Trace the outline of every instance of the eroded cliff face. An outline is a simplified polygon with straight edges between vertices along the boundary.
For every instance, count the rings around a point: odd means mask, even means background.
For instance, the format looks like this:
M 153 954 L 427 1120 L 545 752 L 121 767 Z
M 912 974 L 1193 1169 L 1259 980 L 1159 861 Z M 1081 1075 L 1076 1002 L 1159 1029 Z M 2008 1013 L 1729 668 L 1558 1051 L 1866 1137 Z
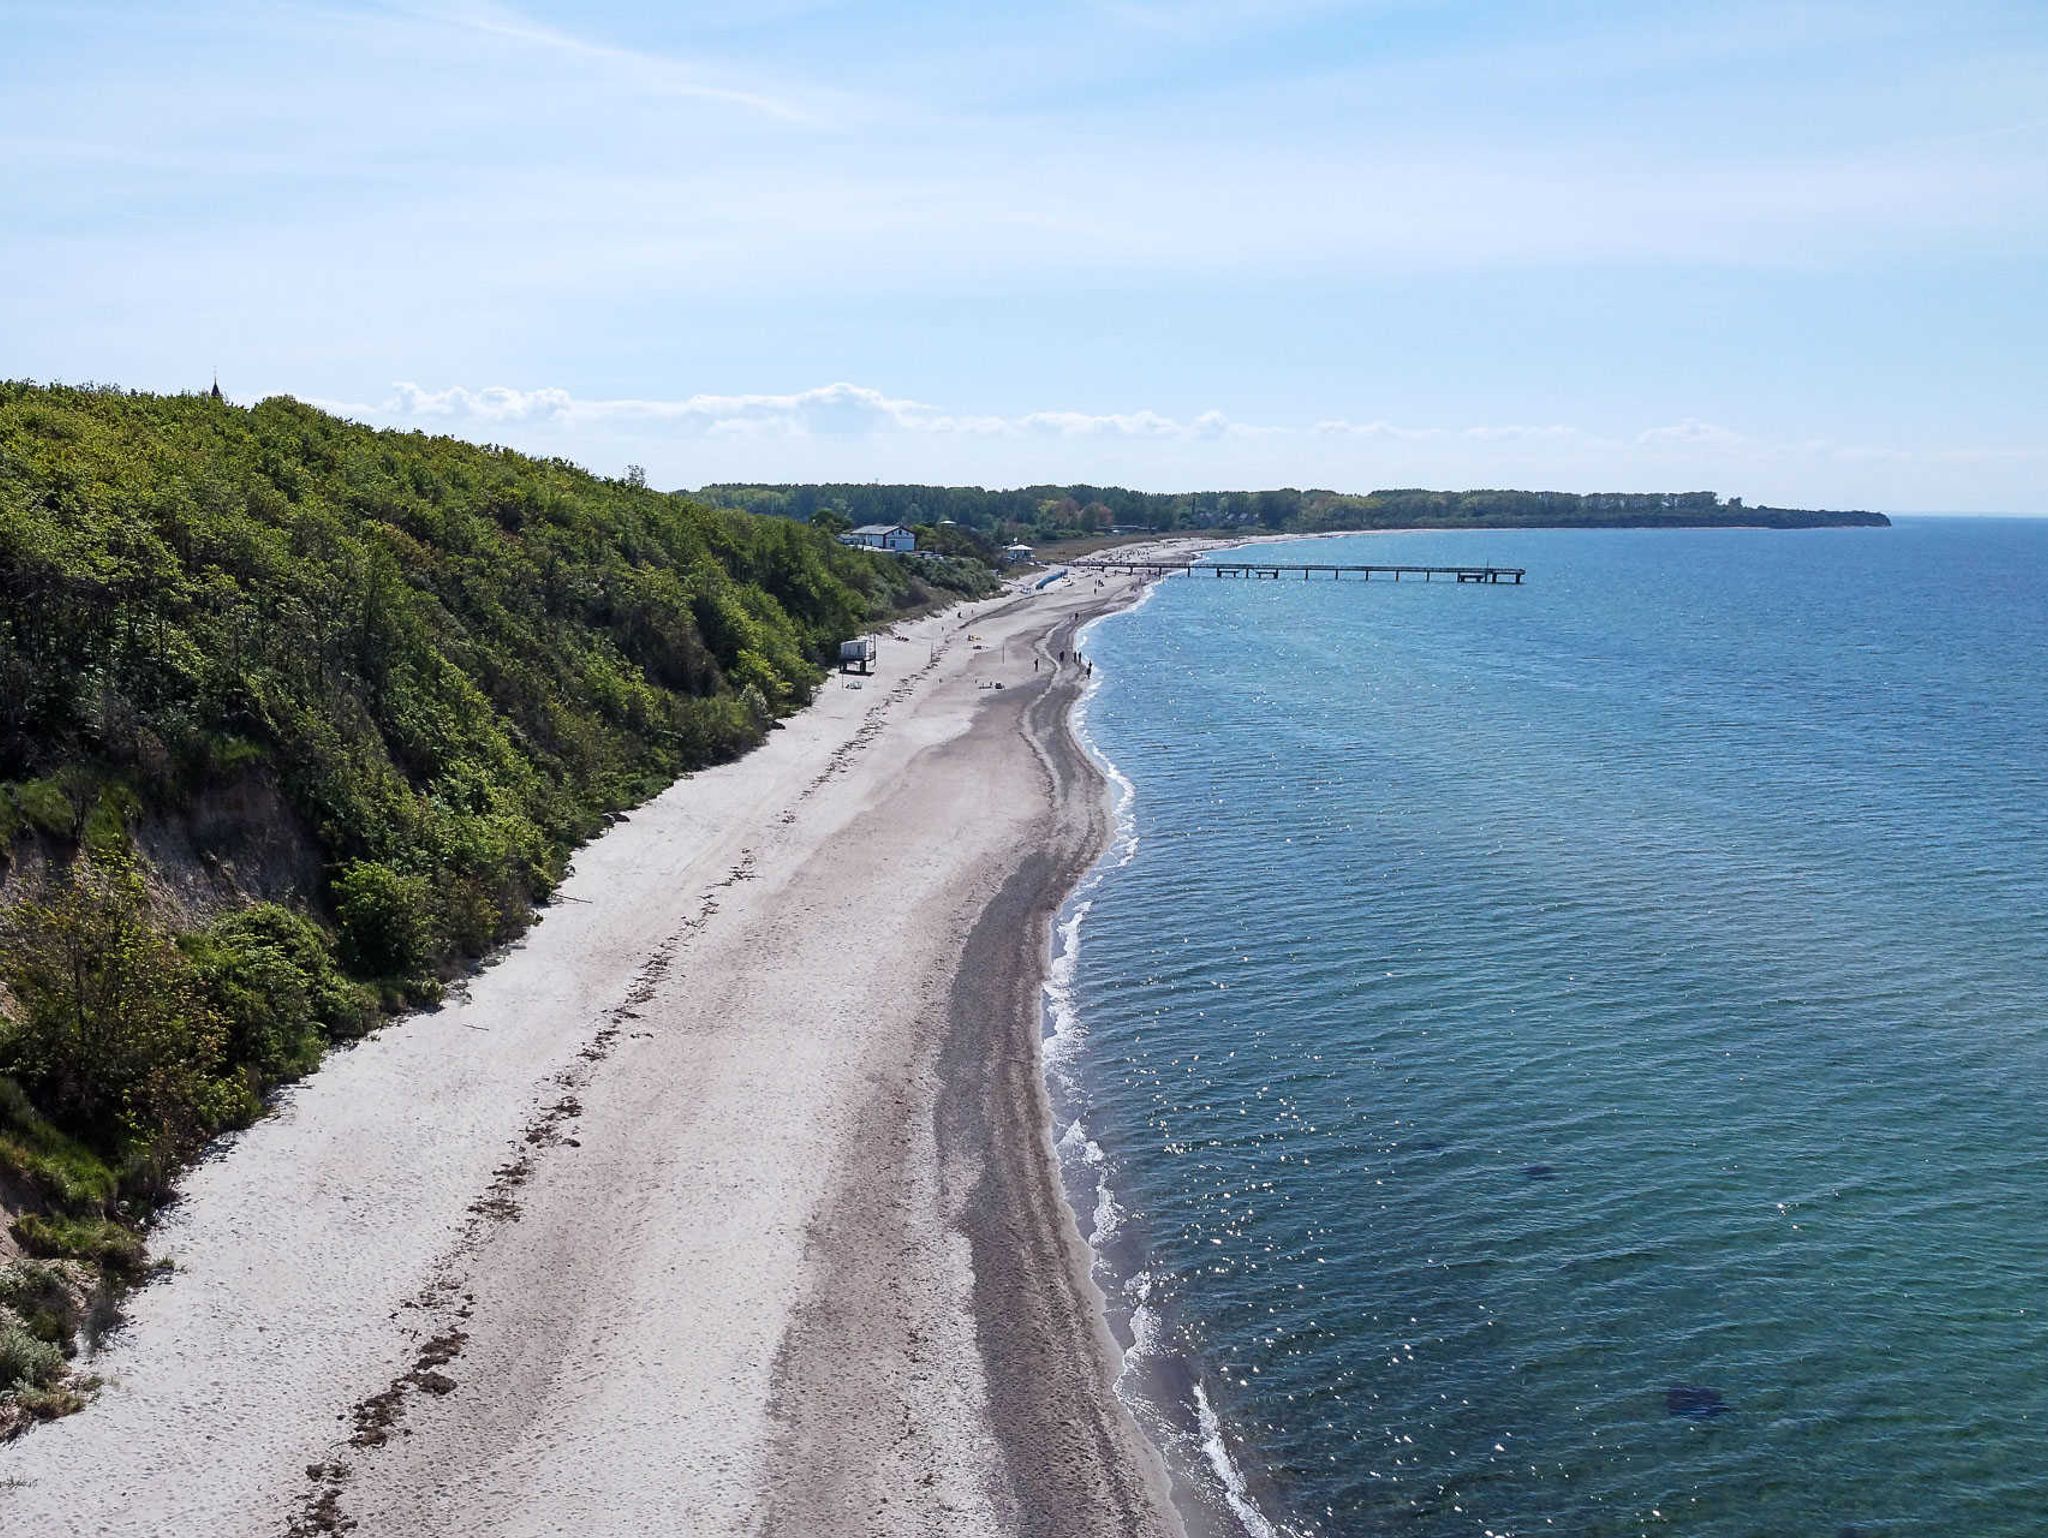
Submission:
M 288 802 L 274 772 L 259 767 L 201 787 L 183 807 L 140 812 L 126 828 L 128 839 L 161 916 L 174 930 L 190 930 L 253 902 L 273 901 L 317 914 L 323 911 L 323 867 L 319 847 L 307 823 Z M 79 854 L 78 841 L 27 825 L 18 829 L 0 857 L 0 911 L 40 892 Z M 8 998 L 0 981 L 0 1005 Z
M 266 901 L 325 916 L 322 856 L 311 828 L 287 800 L 274 774 L 262 769 L 202 787 L 189 805 L 174 813 L 141 817 L 131 831 L 136 851 L 149 868 L 152 893 L 189 928 L 199 926 L 235 908 Z

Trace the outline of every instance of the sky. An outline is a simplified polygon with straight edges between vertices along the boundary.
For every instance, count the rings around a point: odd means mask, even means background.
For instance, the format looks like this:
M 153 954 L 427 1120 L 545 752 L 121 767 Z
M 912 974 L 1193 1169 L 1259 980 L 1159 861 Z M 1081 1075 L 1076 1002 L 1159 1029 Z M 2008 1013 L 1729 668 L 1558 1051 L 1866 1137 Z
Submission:
M 0 374 L 171 391 L 220 384 L 238 402 L 287 393 L 377 424 L 460 434 L 681 487 L 726 480 L 1097 481 L 1154 489 L 1403 486 L 1715 491 L 1779 505 L 2048 513 L 2048 5 L 2016 4 L 1302 0 L 1088 0 L 910 4 L 822 0 L 55 3 L 0 3 Z

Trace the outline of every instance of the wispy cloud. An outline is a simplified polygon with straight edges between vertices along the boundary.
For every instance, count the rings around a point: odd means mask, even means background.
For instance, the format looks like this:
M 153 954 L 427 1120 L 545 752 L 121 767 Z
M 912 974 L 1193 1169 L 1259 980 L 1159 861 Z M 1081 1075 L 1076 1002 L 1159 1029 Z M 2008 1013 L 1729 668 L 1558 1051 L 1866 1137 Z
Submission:
M 455 3 L 408 11 L 415 16 L 574 61 L 598 65 L 622 77 L 624 82 L 640 92 L 727 104 L 793 123 L 814 122 L 814 113 L 785 94 L 775 94 L 710 78 L 706 66 L 664 55 L 588 38 L 543 22 L 493 0 L 459 0 Z
M 1486 424 L 1457 427 L 1425 427 L 1407 426 L 1382 420 L 1355 422 L 1342 419 L 1327 419 L 1316 423 L 1313 431 L 1321 436 L 1341 439 L 1411 443 L 1463 441 L 1477 443 L 1589 441 L 1588 433 L 1567 425 Z
M 1080 481 L 1150 487 L 1310 485 L 1360 491 L 1386 485 L 1517 486 L 1576 491 L 1713 489 L 1783 506 L 1956 507 L 1955 487 L 2041 472 L 2048 450 L 2031 444 L 1860 442 L 1819 433 L 1774 435 L 1691 417 L 1636 426 L 1561 422 L 1408 422 L 1390 418 L 1253 419 L 1218 410 L 1189 414 L 1142 407 L 1108 412 L 1055 407 L 1006 412 L 966 410 L 844 381 L 785 392 L 703 393 L 665 397 L 597 397 L 558 388 L 395 385 L 378 403 L 315 402 L 379 425 L 427 429 L 605 464 L 643 463 L 666 485 L 693 485 L 712 480 L 912 480 L 1015 484 Z
M 560 388 L 520 389 L 500 386 L 427 389 L 410 382 L 397 382 L 387 400 L 373 404 L 321 401 L 324 408 L 372 421 L 462 425 L 540 424 L 567 427 L 660 427 L 685 436 L 804 436 L 903 433 L 977 437 L 1009 436 L 1199 440 L 1272 431 L 1235 422 L 1217 411 L 1184 419 L 1145 409 L 1112 414 L 1053 409 L 1010 415 L 959 412 L 841 381 L 785 394 L 700 394 L 671 399 L 579 398 Z
M 962 411 L 843 381 L 785 393 L 699 394 L 670 398 L 584 398 L 565 389 L 452 386 L 436 389 L 400 381 L 381 403 L 313 402 L 335 412 L 374 422 L 466 429 L 521 425 L 579 429 L 660 430 L 681 437 L 833 437 L 911 435 L 977 438 L 1099 439 L 1190 443 L 1228 439 L 1296 439 L 1497 450 L 1526 446 L 1621 452 L 1627 450 L 1737 452 L 1759 455 L 1820 455 L 1848 459 L 1924 457 L 1895 447 L 1862 446 L 1820 438 L 1768 440 L 1694 417 L 1617 434 L 1564 423 L 1405 424 L 1384 419 L 1326 418 L 1309 422 L 1250 422 L 1216 409 L 1182 417 L 1145 407 L 1112 413 L 1049 408 L 1010 414 Z M 2026 447 L 1940 451 L 1999 461 L 2048 459 L 2048 450 Z
M 1999 508 L 2040 505 L 2041 258 L 2048 250 L 2048 147 L 2039 102 L 2048 20 L 2007 0 L 1841 0 L 1545 7 L 1396 0 L 1058 0 L 987 8 L 777 0 L 575 6 L 568 0 L 192 0 L 188 5 L 16 5 L 0 53 L 0 93 L 17 109 L 0 135 L 0 284 L 39 299 L 8 317 L 6 348 L 19 371 L 177 388 L 217 359 L 224 375 L 362 403 L 380 419 L 535 443 L 548 452 L 720 472 L 1125 475 L 1155 484 L 1263 480 L 1721 484 L 1754 495 Z M 660 398 L 680 370 L 693 380 L 916 380 L 914 395 L 843 383 L 781 394 Z M 476 381 L 465 391 L 380 389 L 391 378 Z M 574 392 L 482 386 L 538 379 Z
M 1103 16 L 1145 32 L 1187 39 L 1208 40 L 1233 37 L 1248 31 L 1276 29 L 1321 14 L 1387 8 L 1382 0 L 1227 0 L 1103 0 L 1098 9 Z
M 1713 423 L 1689 418 L 1678 423 L 1647 429 L 1637 435 L 1637 442 L 1643 446 L 1677 445 L 1692 447 L 1734 447 L 1746 441 L 1741 434 Z

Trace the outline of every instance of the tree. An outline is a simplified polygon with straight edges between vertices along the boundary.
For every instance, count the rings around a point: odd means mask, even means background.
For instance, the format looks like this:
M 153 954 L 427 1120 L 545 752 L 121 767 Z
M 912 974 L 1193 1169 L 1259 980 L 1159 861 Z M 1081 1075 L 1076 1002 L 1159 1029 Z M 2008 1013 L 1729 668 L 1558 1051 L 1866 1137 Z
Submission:
M 169 1154 L 193 1147 L 215 1124 L 232 1099 L 219 1079 L 224 1032 L 185 953 L 153 922 L 141 874 L 126 858 L 81 858 L 43 900 L 19 903 L 0 918 L 0 979 L 14 1000 L 12 1016 L 0 1025 L 0 1067 L 20 1081 L 51 1120 L 104 1146 L 135 1145 Z
M 990 538 L 956 524 L 941 524 L 916 526 L 918 548 L 938 554 L 974 560 L 992 568 L 998 563 L 998 546 Z

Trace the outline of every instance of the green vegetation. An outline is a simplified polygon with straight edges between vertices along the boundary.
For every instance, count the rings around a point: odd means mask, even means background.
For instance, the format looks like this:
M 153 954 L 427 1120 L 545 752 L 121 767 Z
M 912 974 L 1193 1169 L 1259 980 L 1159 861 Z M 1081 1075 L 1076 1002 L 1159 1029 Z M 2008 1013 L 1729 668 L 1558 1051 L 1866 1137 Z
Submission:
M 78 1385 L 68 1382 L 67 1364 L 77 1332 L 84 1323 L 92 1280 L 90 1271 L 73 1263 L 21 1260 L 0 1268 L 0 1440 L 37 1418 L 63 1414 L 79 1405 Z
M 328 1044 L 360 1036 L 376 1022 L 376 1001 L 369 990 L 343 975 L 325 933 L 306 917 L 275 903 L 257 903 L 184 938 L 183 944 L 203 994 L 225 1028 L 221 1055 L 242 1074 L 243 1109 L 252 1112 L 265 1087 L 296 1077 L 314 1066 Z M 416 967 L 431 958 L 421 951 L 411 958 Z
M 822 485 L 707 485 L 698 495 L 722 505 L 807 521 L 832 529 L 878 521 L 920 528 L 920 543 L 931 548 L 931 534 L 972 533 L 995 545 L 1015 540 L 1036 543 L 1123 531 L 1268 531 L 1317 532 L 1403 528 L 1664 527 L 1885 525 L 1883 514 L 1744 507 L 1740 498 L 1724 501 L 1712 492 L 1571 494 L 1550 492 L 1385 490 L 1359 495 L 1289 489 L 1248 492 L 1145 493 L 1110 487 L 1041 485 L 998 492 L 977 487 L 830 484 Z
M 0 1191 L 24 1250 L 126 1268 L 140 1261 L 131 1227 L 205 1138 L 257 1115 L 263 1095 L 396 1007 L 434 997 L 445 978 L 524 927 L 577 843 L 681 774 L 741 753 L 811 694 L 838 642 L 884 617 L 993 587 L 987 567 L 967 559 L 906 561 L 841 547 L 823 531 L 734 511 L 495 448 L 360 427 L 282 397 L 245 410 L 215 399 L 0 383 Z M 4 1335 L 0 1372 L 47 1388 L 43 1358 Z
M 222 1076 L 225 1029 L 189 957 L 153 917 L 140 872 L 133 866 L 82 856 L 45 901 L 19 901 L 0 918 L 0 974 L 16 1002 L 0 1046 L 8 1074 L 33 1097 L 38 1113 L 97 1148 L 127 1150 L 161 1167 L 232 1118 L 231 1088 Z
M 0 1319 L 0 1391 L 43 1387 L 52 1382 L 64 1363 L 64 1353 L 59 1345 L 41 1338 L 27 1326 L 10 1319 Z

